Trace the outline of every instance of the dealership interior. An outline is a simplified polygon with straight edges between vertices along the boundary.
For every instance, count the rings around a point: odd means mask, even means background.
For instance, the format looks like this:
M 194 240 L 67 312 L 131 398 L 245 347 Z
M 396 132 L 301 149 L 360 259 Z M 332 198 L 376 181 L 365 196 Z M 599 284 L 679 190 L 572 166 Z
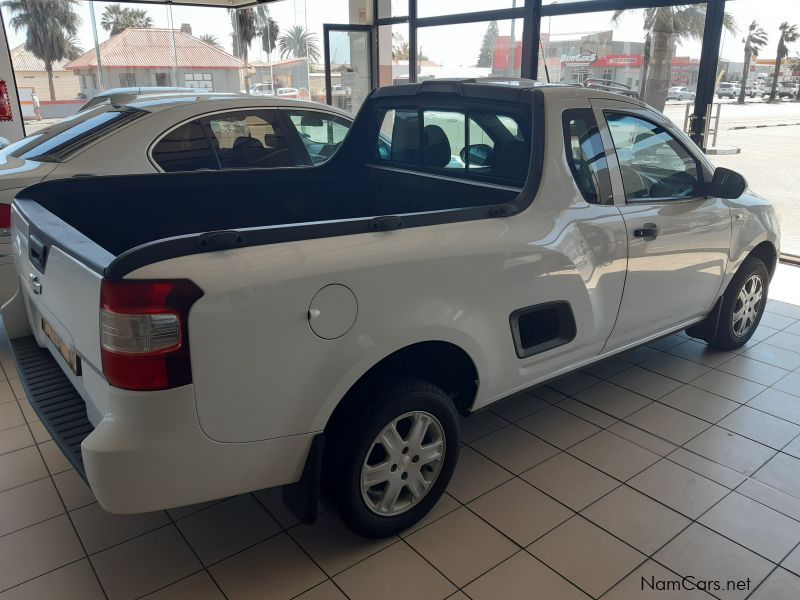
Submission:
M 0 296 L 4 303 L 0 328 L 0 600 L 182 599 L 655 600 L 796 600 L 800 595 L 800 3 L 796 0 L 126 0 L 0 0 Z M 452 411 L 456 443 L 435 412 L 406 412 L 361 443 L 333 435 L 351 413 L 376 414 L 414 396 L 377 394 L 375 385 L 413 361 L 383 359 L 383 340 L 358 329 L 375 313 L 388 322 L 415 311 L 369 305 L 372 294 L 356 289 L 361 270 L 372 286 L 405 298 L 389 272 L 458 246 L 471 231 L 487 234 L 447 276 L 470 278 L 476 297 L 441 308 L 433 270 L 416 275 L 415 294 L 430 301 L 413 314 L 442 328 L 441 345 L 501 324 L 508 347 L 477 335 L 474 345 L 496 377 L 528 377 L 529 384 L 490 398 L 478 367 L 466 388 L 446 388 L 462 364 L 430 355 L 418 397 L 435 390 Z M 358 180 L 334 178 L 369 128 L 371 160 L 405 194 L 415 163 L 397 164 L 403 130 L 423 166 L 449 140 L 439 171 L 423 174 L 433 194 L 456 196 L 445 180 L 463 176 L 479 194 L 532 194 L 531 207 L 492 203 L 491 218 L 421 221 L 416 208 L 372 218 L 368 234 L 316 234 L 312 218 L 245 229 L 229 214 L 209 227 L 208 189 L 240 190 L 239 176 L 279 203 L 302 196 L 361 197 Z M 576 196 L 565 214 L 644 214 L 633 235 L 639 245 L 671 232 L 667 220 L 681 218 L 683 243 L 637 258 L 632 241 L 620 259 L 601 255 L 613 242 L 589 236 L 590 219 L 554 234 L 548 248 L 587 245 L 580 258 L 508 248 L 501 259 L 505 273 L 540 273 L 530 287 L 573 290 L 565 311 L 548 295 L 545 313 L 524 313 L 481 267 L 508 237 L 504 226 L 543 205 L 548 193 Z M 609 280 L 633 287 L 635 262 L 646 260 L 654 289 L 688 302 L 719 269 L 711 312 L 618 346 L 600 361 L 581 360 L 564 369 L 555 357 L 580 341 Z M 348 410 L 293 431 L 227 417 L 245 407 L 273 402 L 267 421 L 287 420 L 304 394 L 286 391 L 291 380 L 324 381 L 356 350 L 376 367 L 340 391 Z M 204 339 L 230 354 L 228 325 L 255 351 L 235 361 L 255 365 L 264 346 L 286 349 L 274 364 L 302 375 L 253 386 L 259 396 L 237 404 L 241 373 L 194 360 Z M 682 177 L 708 160 L 729 178 L 696 175 L 705 191 L 632 197 L 628 188 L 636 155 L 657 142 L 648 166 L 665 157 Z M 305 334 L 340 356 L 290 356 L 292 317 L 235 317 L 263 299 L 276 314 L 315 268 L 355 273 L 310 289 L 300 315 Z M 527 97 L 528 111 L 583 97 L 582 111 L 607 117 L 590 142 L 570 132 L 579 120 L 490 112 L 492 92 L 475 92 L 472 83 Z M 148 450 L 168 446 L 186 454 L 173 409 L 154 406 L 176 388 L 189 391 L 190 419 L 209 447 L 182 464 Z M 106 179 L 135 190 L 119 194 L 119 203 L 137 196 L 138 209 L 105 207 L 102 216 L 68 215 L 64 196 L 86 190 L 86 212 Z M 135 375 L 157 362 L 125 362 L 147 335 L 170 385 L 136 387 Z M 709 212 L 691 212 L 702 202 L 724 206 L 725 234 L 700 254 L 691 238 L 710 240 Z M 600 145 L 584 168 L 611 205 L 592 204 L 574 164 L 591 143 Z M 240 474 L 259 470 L 244 447 L 263 443 L 264 463 L 285 462 L 281 481 Z M 429 421 L 418 442 L 445 447 L 422 469 L 411 441 L 418 424 Z M 166 233 L 158 203 L 179 196 L 180 233 Z M 490 290 L 503 319 L 463 318 Z M 648 314 L 621 296 L 603 340 L 629 315 Z M 255 229 L 275 230 L 274 254 L 249 247 Z M 397 257 L 363 240 L 408 235 Z M 388 478 L 369 484 L 377 449 L 393 464 Z M 125 401 L 163 411 L 164 423 L 146 423 Z M 721 192 L 739 173 L 746 180 L 748 201 Z M 122 280 L 155 281 L 145 294 L 124 297 Z M 252 281 L 291 268 L 266 296 Z M 362 526 L 337 494 L 351 482 Z M 602 103 L 652 115 L 632 125 Z M 352 309 L 350 325 L 329 336 L 329 310 L 339 318 Z M 378 423 L 360 415 L 348 431 L 352 440 Z M 219 198 L 229 211 L 258 212 L 250 201 Z M 146 303 L 174 282 L 159 314 Z M 526 170 L 517 182 L 504 178 L 521 156 Z M 535 353 L 519 346 L 523 336 L 543 336 Z M 398 463 L 402 477 L 392 505 L 386 504 Z M 177 375 L 188 356 L 188 329 L 192 330 L 192 369 Z M 388 429 L 401 439 L 402 455 L 392 455 Z M 422 477 L 421 493 L 405 482 L 409 471 Z M 352 476 L 345 459 L 351 445 L 358 459 Z M 118 236 L 116 220 L 142 231 Z M 196 490 L 170 493 L 167 501 L 158 486 Z M 554 374 L 535 377 L 537 360 Z M 171 274 L 182 265 L 200 279 Z M 445 202 L 436 214 L 465 210 Z M 490 165 L 486 155 L 504 156 L 505 165 Z M 541 315 L 525 332 L 523 317 Z

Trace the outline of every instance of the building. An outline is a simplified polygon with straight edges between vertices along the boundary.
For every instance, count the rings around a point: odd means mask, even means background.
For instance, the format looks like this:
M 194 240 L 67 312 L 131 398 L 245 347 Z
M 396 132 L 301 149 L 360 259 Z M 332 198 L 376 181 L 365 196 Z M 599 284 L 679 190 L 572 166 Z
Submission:
M 700 60 L 686 56 L 671 58 L 671 71 L 670 86 L 682 86 L 695 88 L 697 84 L 699 74 Z
M 220 92 L 239 92 L 242 88 L 243 61 L 217 47 L 208 44 L 182 30 L 148 28 L 144 29 L 129 28 L 100 44 L 100 61 L 103 74 L 103 86 L 100 82 L 96 53 L 93 49 L 63 67 L 80 78 L 80 91 L 89 99 L 104 89 L 120 87 L 147 86 L 178 86 L 195 87 Z
M 79 78 L 72 72 L 66 69 L 65 65 L 70 61 L 64 60 L 53 64 L 53 81 L 55 92 L 55 97 L 50 99 L 48 77 L 43 61 L 26 49 L 24 44 L 20 44 L 11 50 L 11 59 L 18 86 L 22 87 L 35 88 L 41 102 L 52 101 L 58 101 L 75 100 L 80 92 Z

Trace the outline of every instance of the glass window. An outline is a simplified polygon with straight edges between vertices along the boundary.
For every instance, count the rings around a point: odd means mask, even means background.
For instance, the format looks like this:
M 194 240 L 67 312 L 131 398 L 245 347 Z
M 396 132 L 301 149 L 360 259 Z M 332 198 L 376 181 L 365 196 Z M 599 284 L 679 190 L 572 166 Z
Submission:
M 351 122 L 341 117 L 333 116 L 316 111 L 287 111 L 289 117 L 306 149 L 313 164 L 317 165 L 323 163 L 333 155 L 348 132 Z
M 466 164 L 461 158 L 464 154 L 464 150 L 466 143 L 465 115 L 460 112 L 424 111 L 423 120 L 421 166 L 436 169 L 453 169 L 466 170 Z
M 120 87 L 137 87 L 136 81 L 136 77 L 134 73 L 120 73 Z
M 188 171 L 203 169 L 217 169 L 219 164 L 203 128 L 199 121 L 193 121 L 177 128 L 168 134 L 157 143 L 152 152 L 152 158 L 165 172 Z
M 399 17 L 408 16 L 409 0 L 378 0 L 378 17 L 382 18 Z
M 237 111 L 215 115 L 204 119 L 212 143 L 216 151 L 220 167 L 224 169 L 259 168 L 273 168 L 291 166 L 295 165 L 277 115 L 274 111 L 259 110 L 261 111 Z
M 605 151 L 593 111 L 589 109 L 573 109 L 564 111 L 563 117 L 566 157 L 576 183 L 584 198 L 587 202 L 595 204 L 613 204 L 613 196 L 610 181 Z
M 466 13 L 488 10 L 503 9 L 515 7 L 522 8 L 524 0 L 492 0 L 490 3 L 485 0 L 417 0 L 417 17 L 426 17 Z
M 407 22 L 398 24 L 384 25 L 378 27 L 378 87 L 409 83 L 409 26 Z
M 698 164 L 695 159 L 664 127 L 638 117 L 619 113 L 607 112 L 606 117 L 617 155 L 624 186 L 626 200 L 648 198 L 673 198 L 690 197 L 696 194 L 697 185 L 700 180 Z

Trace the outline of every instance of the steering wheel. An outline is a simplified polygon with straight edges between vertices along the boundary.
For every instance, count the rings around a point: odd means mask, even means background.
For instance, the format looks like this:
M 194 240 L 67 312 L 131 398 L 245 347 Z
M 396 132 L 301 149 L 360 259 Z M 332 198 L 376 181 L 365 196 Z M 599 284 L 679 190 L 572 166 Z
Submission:
M 649 196 L 650 187 L 646 184 L 645 180 L 639 172 L 630 166 L 624 165 L 620 165 L 620 172 L 622 177 L 624 190 L 627 196 L 642 198 Z

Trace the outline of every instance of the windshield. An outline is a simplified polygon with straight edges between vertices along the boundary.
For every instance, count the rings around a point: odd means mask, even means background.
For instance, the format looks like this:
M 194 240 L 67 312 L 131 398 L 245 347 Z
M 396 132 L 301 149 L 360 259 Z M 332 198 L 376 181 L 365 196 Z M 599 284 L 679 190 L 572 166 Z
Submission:
M 61 162 L 81 148 L 114 128 L 144 115 L 145 111 L 130 108 L 112 109 L 110 106 L 108 110 L 93 110 L 79 113 L 52 126 L 35 135 L 23 139 L 5 149 L 4 154 L 19 158 L 51 162 Z

